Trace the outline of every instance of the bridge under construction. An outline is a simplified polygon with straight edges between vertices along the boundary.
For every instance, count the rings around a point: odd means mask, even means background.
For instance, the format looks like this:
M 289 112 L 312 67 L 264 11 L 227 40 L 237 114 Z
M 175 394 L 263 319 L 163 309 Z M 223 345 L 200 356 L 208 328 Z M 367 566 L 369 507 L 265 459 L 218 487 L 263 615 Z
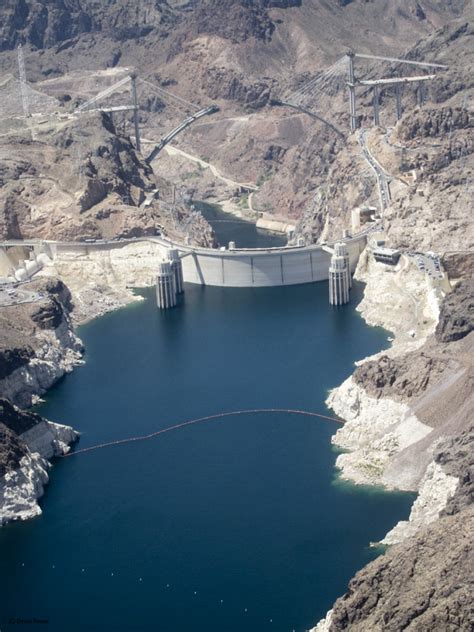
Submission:
M 403 89 L 413 86 L 416 91 L 418 103 L 422 106 L 425 100 L 425 83 L 436 79 L 440 71 L 446 70 L 447 66 L 442 64 L 363 54 L 350 50 L 323 72 L 318 74 L 291 93 L 273 101 L 274 105 L 291 107 L 318 120 L 334 132 L 340 137 L 345 138 L 346 134 L 336 121 L 330 119 L 331 102 L 338 93 L 347 89 L 349 109 L 349 132 L 355 132 L 361 125 L 361 116 L 357 113 L 356 94 L 357 89 L 372 90 L 373 125 L 381 125 L 380 109 L 381 91 L 388 88 L 394 88 L 396 107 L 396 121 L 401 118 L 403 111 L 402 103 Z M 381 65 L 390 65 L 388 76 L 367 78 L 357 71 L 359 67 L 356 61 L 377 62 Z M 404 68 L 415 69 L 420 72 L 429 70 L 428 74 L 409 75 L 404 72 Z M 376 66 L 370 73 L 377 75 L 381 70 Z
M 182 281 L 204 285 L 227 287 L 260 287 L 314 282 L 333 278 L 331 302 L 338 304 L 347 302 L 351 274 L 366 243 L 367 232 L 375 229 L 379 225 L 377 221 L 363 232 L 344 238 L 344 244 L 332 244 L 300 245 L 292 247 L 255 249 L 236 248 L 230 244 L 228 249 L 199 248 L 173 242 L 163 237 L 150 237 L 108 242 L 100 240 L 93 243 L 32 240 L 31 244 L 8 242 L 1 245 L 1 255 L 8 264 L 8 250 L 15 247 L 29 248 L 29 255 L 22 260 L 19 255 L 9 278 L 11 282 L 25 281 L 54 259 L 77 254 L 92 256 L 107 251 L 112 252 L 137 242 L 146 241 L 155 244 L 157 255 L 157 270 L 162 307 L 170 307 L 176 304 L 176 296 L 172 296 L 170 278 L 175 276 L 178 260 L 182 278 L 177 293 L 182 292 Z M 356 90 L 373 91 L 373 124 L 380 125 L 380 103 L 381 91 L 394 87 L 397 119 L 402 115 L 402 88 L 415 86 L 420 104 L 424 101 L 424 84 L 433 81 L 446 65 L 370 55 L 349 51 L 330 67 L 276 103 L 294 108 L 317 119 L 344 140 L 348 134 L 335 122 L 328 119 L 331 111 L 330 103 L 336 94 L 347 91 L 349 107 L 349 132 L 355 132 L 362 123 L 356 107 Z M 83 113 L 98 111 L 114 115 L 121 113 L 132 113 L 136 150 L 142 151 L 140 124 L 138 87 L 145 87 L 159 98 L 169 99 L 186 110 L 187 116 L 170 131 L 162 136 L 145 158 L 145 163 L 150 164 L 173 138 L 202 117 L 219 112 L 217 104 L 198 105 L 172 93 L 131 72 L 119 80 L 80 104 L 68 115 L 80 119 Z M 380 198 L 380 219 L 391 198 L 386 175 L 379 163 L 371 154 L 365 142 L 364 128 L 358 137 L 362 153 L 377 178 Z M 23 116 L 27 117 L 32 114 L 22 48 L 18 47 L 18 59 Z M 378 67 L 369 79 L 359 72 L 359 62 L 364 61 L 390 64 L 391 71 L 382 76 Z M 401 68 L 415 69 L 418 74 L 412 75 L 400 73 Z

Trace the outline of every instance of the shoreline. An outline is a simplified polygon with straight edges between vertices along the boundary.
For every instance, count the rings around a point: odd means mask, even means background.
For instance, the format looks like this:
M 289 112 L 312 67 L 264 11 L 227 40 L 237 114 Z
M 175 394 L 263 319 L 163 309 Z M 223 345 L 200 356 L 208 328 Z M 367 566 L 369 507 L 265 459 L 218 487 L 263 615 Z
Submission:
M 337 457 L 336 464 L 341 480 L 358 485 L 362 484 L 403 491 L 418 491 L 418 497 L 413 503 L 409 519 L 398 523 L 387 533 L 381 544 L 392 544 L 400 542 L 417 532 L 419 528 L 436 520 L 457 487 L 458 479 L 443 472 L 440 466 L 427 462 L 423 471 L 412 472 L 403 484 L 396 482 L 401 470 L 397 464 L 388 477 L 387 472 L 395 457 L 404 449 L 427 436 L 432 430 L 418 419 L 407 405 L 384 398 L 373 399 L 354 383 L 352 374 L 346 381 L 331 391 L 327 401 L 329 407 L 345 420 L 344 426 L 335 433 L 331 441 L 336 447 L 348 450 Z M 126 282 L 116 271 L 112 276 L 115 282 L 109 284 L 105 293 L 101 294 L 100 284 L 93 291 L 94 275 L 90 276 L 92 269 L 97 277 L 102 277 L 104 263 L 99 256 L 92 266 L 85 261 L 87 270 L 77 274 L 80 263 L 71 261 L 72 267 L 68 270 L 54 267 L 54 272 L 66 280 L 74 278 L 72 294 L 73 302 L 81 305 L 81 318 L 74 319 L 74 328 L 108 312 L 144 299 L 129 287 L 149 287 L 151 278 L 146 267 L 134 276 L 130 272 Z M 355 277 L 366 283 L 362 301 L 355 307 L 367 324 L 381 326 L 393 333 L 394 340 L 390 348 L 356 362 L 358 367 L 385 354 L 395 357 L 419 348 L 433 331 L 437 321 L 436 306 L 430 305 L 428 295 L 424 290 L 426 304 L 421 304 L 421 311 L 432 318 L 423 321 L 414 339 L 385 321 L 386 303 L 381 313 L 378 301 L 383 283 L 396 284 L 395 276 L 362 257 Z M 35 501 L 29 511 L 17 512 L 16 520 L 36 516 L 41 511 L 36 501 L 43 493 L 43 486 L 47 481 L 47 465 L 34 462 L 34 458 L 26 464 L 29 474 L 23 474 L 25 481 L 19 488 L 28 488 L 30 497 L 35 496 Z M 373 418 L 384 418 L 389 410 L 393 417 L 374 434 L 367 433 L 367 427 L 373 425 Z M 399 288 L 400 292 L 392 294 L 394 304 L 401 300 L 406 309 L 412 309 L 412 300 Z M 386 438 L 388 428 L 406 442 L 399 440 L 395 450 L 392 441 L 380 443 L 380 434 Z M 120 259 L 119 268 L 126 267 L 138 253 L 133 251 Z M 152 253 L 145 250 L 142 254 L 142 265 Z M 328 628 L 319 625 L 314 629 L 320 632 Z M 410 274 L 405 268 L 401 268 L 401 274 Z M 403 419 L 395 429 L 398 417 Z M 348 412 L 356 410 L 352 418 Z M 46 268 L 42 276 L 48 276 Z
M 333 435 L 332 444 L 339 453 L 336 460 L 340 481 L 353 485 L 370 485 L 385 489 L 417 492 L 408 519 L 399 521 L 377 545 L 388 546 L 388 556 L 392 546 L 407 546 L 428 529 L 434 530 L 456 496 L 464 494 L 462 476 L 450 466 L 446 470 L 443 446 L 450 441 L 454 445 L 470 427 L 460 414 L 456 426 L 441 410 L 433 420 L 433 411 L 437 401 L 442 399 L 444 390 L 462 388 L 463 370 L 450 366 L 451 358 L 462 361 L 461 351 L 465 353 L 464 343 L 450 342 L 454 350 L 442 349 L 447 358 L 442 358 L 434 342 L 440 324 L 441 293 L 436 293 L 427 279 L 420 279 L 418 271 L 402 261 L 392 272 L 373 261 L 361 258 L 355 276 L 366 283 L 363 301 L 356 307 L 368 324 L 383 327 L 392 332 L 393 341 L 389 349 L 358 362 L 352 375 L 330 393 L 326 402 L 329 408 L 344 419 L 344 426 Z M 349 592 L 335 602 L 334 606 L 310 632 L 330 632 L 335 611 L 339 617 L 344 610 L 344 600 L 351 597 L 351 586 L 358 587 L 358 576 L 365 576 L 376 563 L 359 570 L 349 587 Z M 397 365 L 408 383 L 398 392 L 386 379 L 395 377 Z M 414 395 L 410 397 L 410 378 L 413 382 Z M 426 366 L 430 366 L 425 383 L 423 376 Z
M 342 478 L 358 484 L 381 485 L 386 488 L 404 491 L 419 491 L 430 457 L 420 455 L 419 461 L 407 472 L 405 463 L 397 462 L 397 456 L 432 433 L 434 429 L 421 421 L 408 403 L 383 396 L 375 398 L 360 384 L 354 380 L 355 372 L 339 386 L 331 390 L 326 401 L 327 406 L 345 421 L 344 426 L 336 432 L 332 440 L 335 446 L 345 451 L 337 457 L 336 463 Z M 418 351 L 433 333 L 438 322 L 439 306 L 432 303 L 429 287 L 424 287 L 417 271 L 411 270 L 402 262 L 393 270 L 362 256 L 354 277 L 365 283 L 363 299 L 356 308 L 368 325 L 383 327 L 390 332 L 392 339 L 390 348 L 356 362 L 356 369 L 370 362 L 376 362 L 383 357 L 394 358 Z M 405 288 L 415 286 L 418 308 L 424 315 L 423 320 L 413 320 L 413 298 Z M 407 334 L 407 327 L 413 327 L 414 336 Z M 400 283 L 400 278 L 404 279 L 404 288 Z
M 74 307 L 68 316 L 54 332 L 42 334 L 45 342 L 43 363 L 35 358 L 25 366 L 15 370 L 12 374 L 2 381 L 2 393 L 15 403 L 27 408 L 41 401 L 41 397 L 63 376 L 84 363 L 82 343 L 77 334 L 77 328 L 87 324 L 93 320 L 110 312 L 144 300 L 134 289 L 150 287 L 153 283 L 154 262 L 156 257 L 154 244 L 136 244 L 125 247 L 126 253 L 120 250 L 114 253 L 115 259 L 100 252 L 91 254 L 87 257 L 70 255 L 65 259 L 56 261 L 45 267 L 37 276 L 37 281 L 48 283 L 59 277 L 70 289 L 72 302 Z M 38 499 L 44 491 L 38 487 Z
M 266 231 L 266 232 L 278 235 L 288 235 L 290 231 L 294 231 L 295 227 L 288 219 L 274 217 L 270 214 L 266 213 L 262 213 L 248 209 L 244 209 L 234 202 L 232 198 L 227 199 L 211 201 L 200 200 L 197 202 L 217 207 L 220 211 L 227 214 L 254 225 L 257 229 Z
M 74 305 L 71 315 L 71 334 L 75 349 L 79 348 L 80 342 L 75 333 L 75 329 L 109 312 L 144 299 L 131 288 L 150 287 L 153 283 L 153 276 L 155 254 L 153 244 L 139 244 L 126 247 L 127 253 L 118 252 L 116 260 L 112 262 L 109 256 L 96 253 L 87 257 L 72 257 L 67 261 L 56 262 L 45 268 L 39 274 L 39 278 L 58 277 L 70 288 Z M 345 426 L 337 432 L 333 440 L 334 445 L 350 450 L 352 443 L 344 439 L 344 427 L 349 428 L 348 420 L 343 407 L 338 404 L 339 399 L 344 400 L 347 394 L 347 385 L 351 386 L 351 378 L 331 391 L 326 403 L 347 422 Z M 359 477 L 351 475 L 353 452 L 346 452 L 338 456 L 336 466 L 341 469 L 341 477 L 360 483 L 384 485 L 384 481 L 373 477 Z M 32 404 L 64 374 L 83 362 L 76 351 L 70 359 L 70 352 L 66 350 L 66 360 L 61 370 L 51 376 L 50 387 L 40 389 L 38 394 L 30 393 L 31 401 L 22 404 Z M 359 270 L 356 276 L 366 283 L 363 300 L 356 308 L 369 325 L 381 325 L 388 329 L 385 323 L 372 315 L 368 317 L 367 285 L 370 275 Z M 16 384 L 23 380 L 31 384 L 33 389 L 40 382 L 32 378 L 27 369 L 19 369 L 12 382 Z M 383 353 L 397 351 L 397 343 L 399 336 L 394 331 L 395 341 L 388 350 L 379 352 L 375 357 Z M 135 264 L 130 271 L 130 262 L 138 258 L 140 262 L 140 271 Z M 70 341 L 67 332 L 61 332 L 66 344 Z M 360 270 L 368 264 L 361 259 Z M 370 358 L 363 358 L 357 364 L 365 363 Z M 413 486 L 407 486 L 406 491 L 413 491 Z M 395 414 L 400 406 L 394 403 Z M 115 269 L 111 275 L 111 264 Z

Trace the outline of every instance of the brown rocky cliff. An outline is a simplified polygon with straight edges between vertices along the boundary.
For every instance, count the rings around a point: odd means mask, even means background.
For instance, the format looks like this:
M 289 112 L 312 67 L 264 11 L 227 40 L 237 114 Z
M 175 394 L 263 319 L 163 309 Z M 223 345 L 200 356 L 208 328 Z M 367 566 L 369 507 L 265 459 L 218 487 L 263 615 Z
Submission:
M 205 0 L 199 4 L 193 17 L 192 27 L 197 34 L 204 33 L 211 35 L 216 35 L 235 42 L 244 41 L 252 36 L 264 40 L 270 39 L 275 27 L 268 15 L 263 1 L 239 0 Z
M 366 362 L 356 368 L 353 374 L 354 381 L 363 387 L 369 395 L 374 396 L 378 399 L 384 397 L 406 401 L 423 392 L 437 380 L 447 365 L 447 360 L 434 356 L 430 353 L 417 351 L 410 354 L 393 358 L 383 355 L 376 360 Z
M 448 342 L 461 339 L 474 330 L 474 279 L 466 279 L 459 282 L 452 292 L 445 297 L 442 304 L 438 323 L 436 329 L 435 335 L 438 341 L 443 342 Z
M 383 555 L 357 573 L 350 583 L 347 593 L 335 602 L 329 632 L 339 632 L 345 630 L 352 632 L 398 632 L 402 630 L 411 630 L 419 632 L 437 630 L 449 632 L 470 632 L 474 623 L 474 611 L 472 603 L 472 569 L 474 565 L 474 512 L 473 499 L 474 461 L 474 428 L 472 427 L 456 438 L 446 442 L 438 448 L 434 458 L 449 473 L 459 477 L 460 481 L 454 495 L 449 502 L 444 517 L 424 528 L 415 536 L 407 539 L 404 543 L 393 546 Z
M 178 17 L 166 0 L 160 0 L 137 3 L 132 0 L 116 0 L 96 3 L 91 0 L 7 0 L 2 5 L 2 17 L 0 31 L 0 51 L 15 47 L 19 43 L 27 43 L 39 49 L 52 47 L 87 33 L 96 32 L 108 32 L 123 39 L 144 36 L 155 28 L 159 28 L 162 24 L 173 23 Z
M 54 332 L 58 327 L 64 324 L 68 329 L 72 329 L 69 318 L 69 313 L 72 308 L 70 293 L 68 289 L 61 281 L 50 279 L 39 279 L 24 286 L 25 289 L 42 293 L 45 297 L 37 302 L 21 304 L 2 308 L 0 312 L 0 381 L 10 375 L 17 369 L 28 364 L 42 348 L 43 342 L 35 337 L 35 333 L 42 330 Z
M 0 142 L 14 154 L 12 158 L 0 159 L 0 235 L 4 238 L 29 238 L 75 239 L 155 234 L 166 221 L 167 214 L 161 213 L 159 203 L 154 200 L 146 209 L 141 206 L 147 193 L 151 195 L 156 186 L 152 170 L 136 152 L 130 140 L 118 134 L 108 115 L 84 114 L 81 119 L 64 122 L 51 121 L 42 127 L 41 133 L 32 138 L 25 131 L 8 135 Z
M 471 580 L 474 561 L 473 552 L 474 510 L 472 506 L 455 516 L 446 517 L 421 530 L 419 534 L 403 544 L 396 545 L 385 554 L 359 572 L 350 583 L 348 592 L 335 603 L 329 632 L 337 632 L 345 630 L 352 632 L 398 632 L 402 630 L 413 630 L 419 632 L 438 630 L 445 632 L 471 632 L 473 620 Z

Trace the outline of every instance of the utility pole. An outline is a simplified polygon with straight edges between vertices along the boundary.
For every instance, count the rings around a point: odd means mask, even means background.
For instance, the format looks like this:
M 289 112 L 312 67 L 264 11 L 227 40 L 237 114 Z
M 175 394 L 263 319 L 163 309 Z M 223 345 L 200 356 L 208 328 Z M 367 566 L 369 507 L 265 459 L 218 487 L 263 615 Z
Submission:
M 423 82 L 419 81 L 421 82 L 418 82 L 418 87 L 417 91 L 418 95 L 418 103 L 421 108 L 424 104 L 425 100 L 425 95 Z
M 347 83 L 349 90 L 350 121 L 350 131 L 353 132 L 358 128 L 358 123 L 356 115 L 355 87 L 354 61 L 355 53 L 350 49 L 346 54 L 348 58 L 348 79 Z
M 373 87 L 373 109 L 374 123 L 375 127 L 380 125 L 379 104 L 379 87 L 376 83 Z
M 139 126 L 139 122 L 138 103 L 136 87 L 136 80 L 137 76 L 136 73 L 130 74 L 131 85 L 131 89 L 132 101 L 134 116 L 134 123 L 136 146 L 136 150 L 141 151 L 140 135 Z
M 397 121 L 401 119 L 402 113 L 401 91 L 401 85 L 402 84 L 399 83 L 395 84 L 396 102 L 396 115 Z
M 21 44 L 19 44 L 17 50 L 19 72 L 20 82 L 20 87 L 22 102 L 23 112 L 25 117 L 28 117 L 30 113 L 29 109 L 28 94 L 24 61 L 23 53 Z

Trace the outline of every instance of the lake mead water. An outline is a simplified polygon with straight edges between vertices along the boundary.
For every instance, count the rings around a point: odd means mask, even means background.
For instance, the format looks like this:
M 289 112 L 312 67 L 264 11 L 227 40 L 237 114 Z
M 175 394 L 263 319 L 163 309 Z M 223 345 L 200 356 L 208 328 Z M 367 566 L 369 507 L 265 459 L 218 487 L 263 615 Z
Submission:
M 9 618 L 46 619 L 50 623 L 24 626 L 31 630 L 80 632 L 86 630 L 185 632 L 302 631 L 315 624 L 343 591 L 354 572 L 375 556 L 368 543 L 379 539 L 400 519 L 407 518 L 413 495 L 361 489 L 335 482 L 335 457 L 329 440 L 337 428 L 332 422 L 280 414 L 230 418 L 184 428 L 149 441 L 109 448 L 56 461 L 42 502 L 43 515 L 29 522 L 12 524 L 0 530 L 1 580 L 1 630 L 18 630 Z M 351 305 L 336 309 L 328 305 L 326 282 L 312 285 L 262 289 L 219 289 L 186 285 L 184 305 L 166 312 L 156 310 L 153 289 L 142 292 L 146 300 L 100 318 L 79 330 L 87 349 L 86 362 L 51 390 L 39 412 L 55 421 L 71 424 L 83 433 L 78 448 L 151 431 L 199 416 L 244 408 L 283 407 L 327 413 L 324 402 L 328 390 L 350 375 L 354 361 L 387 346 L 387 332 L 367 326 L 354 310 L 363 289 L 355 283 Z
M 287 242 L 287 235 L 273 232 L 256 228 L 256 224 L 252 222 L 240 219 L 232 214 L 223 211 L 219 205 L 196 201 L 195 200 L 194 205 L 211 225 L 214 231 L 215 236 L 220 246 L 228 246 L 229 241 L 235 241 L 236 247 L 245 248 L 276 247 L 285 246 Z

